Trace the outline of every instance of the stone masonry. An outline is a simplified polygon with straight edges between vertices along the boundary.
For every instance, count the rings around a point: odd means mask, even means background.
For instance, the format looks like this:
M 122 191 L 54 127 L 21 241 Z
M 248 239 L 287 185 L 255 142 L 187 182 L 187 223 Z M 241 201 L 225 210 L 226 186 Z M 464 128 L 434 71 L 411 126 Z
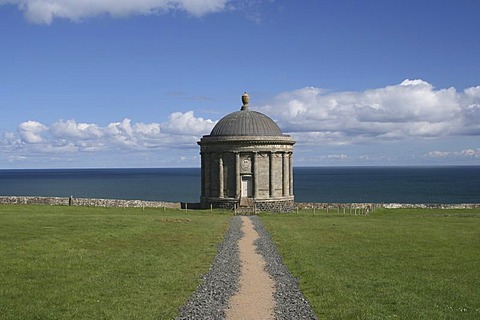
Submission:
M 294 197 L 293 190 L 293 146 L 295 142 L 289 135 L 283 135 L 277 124 L 267 116 L 255 111 L 250 111 L 248 105 L 249 97 L 245 93 L 242 97 L 243 105 L 240 111 L 234 112 L 222 118 L 213 129 L 210 135 L 203 136 L 199 143 L 201 151 L 201 204 L 205 207 L 213 206 L 226 208 L 241 207 L 256 207 L 260 211 L 288 212 L 292 210 Z

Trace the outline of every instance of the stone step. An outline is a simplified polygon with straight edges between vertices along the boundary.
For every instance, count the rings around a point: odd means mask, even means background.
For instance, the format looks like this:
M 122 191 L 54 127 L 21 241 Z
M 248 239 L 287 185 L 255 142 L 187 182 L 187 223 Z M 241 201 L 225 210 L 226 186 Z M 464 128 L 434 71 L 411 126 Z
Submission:
M 241 206 L 235 209 L 235 211 L 236 215 L 255 215 L 255 212 L 254 207 L 247 207 Z
M 242 207 L 253 207 L 254 204 L 253 199 L 245 197 L 241 197 L 243 198 L 240 198 L 240 201 L 239 206 Z

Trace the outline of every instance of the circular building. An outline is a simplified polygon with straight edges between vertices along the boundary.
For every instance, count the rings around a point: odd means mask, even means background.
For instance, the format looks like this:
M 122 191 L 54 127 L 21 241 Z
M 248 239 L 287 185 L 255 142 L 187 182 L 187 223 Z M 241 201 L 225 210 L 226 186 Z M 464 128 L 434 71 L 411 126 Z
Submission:
M 251 208 L 257 211 L 272 211 L 279 212 L 290 211 L 293 207 L 293 166 L 292 160 L 294 140 L 288 135 L 283 135 L 277 124 L 269 117 L 261 113 L 249 110 L 249 96 L 245 93 L 242 97 L 243 105 L 240 110 L 229 114 L 224 117 L 215 125 L 210 134 L 202 137 L 198 143 L 201 149 L 201 204 L 205 207 L 222 207 L 226 208 L 241 207 Z

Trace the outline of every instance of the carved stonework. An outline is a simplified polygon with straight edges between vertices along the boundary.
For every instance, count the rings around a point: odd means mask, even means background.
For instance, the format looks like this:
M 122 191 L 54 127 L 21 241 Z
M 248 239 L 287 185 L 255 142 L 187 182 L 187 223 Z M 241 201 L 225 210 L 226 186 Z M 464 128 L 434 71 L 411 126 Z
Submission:
M 251 156 L 249 155 L 242 155 L 241 158 L 240 163 L 241 173 L 251 173 Z

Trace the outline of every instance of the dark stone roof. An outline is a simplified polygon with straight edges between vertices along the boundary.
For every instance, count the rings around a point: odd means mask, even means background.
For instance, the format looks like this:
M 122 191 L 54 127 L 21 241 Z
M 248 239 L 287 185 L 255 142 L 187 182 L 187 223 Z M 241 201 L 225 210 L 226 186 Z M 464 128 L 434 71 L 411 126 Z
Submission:
M 246 109 L 228 114 L 219 121 L 211 131 L 210 136 L 282 136 L 282 133 L 278 125 L 270 118 L 262 113 Z

